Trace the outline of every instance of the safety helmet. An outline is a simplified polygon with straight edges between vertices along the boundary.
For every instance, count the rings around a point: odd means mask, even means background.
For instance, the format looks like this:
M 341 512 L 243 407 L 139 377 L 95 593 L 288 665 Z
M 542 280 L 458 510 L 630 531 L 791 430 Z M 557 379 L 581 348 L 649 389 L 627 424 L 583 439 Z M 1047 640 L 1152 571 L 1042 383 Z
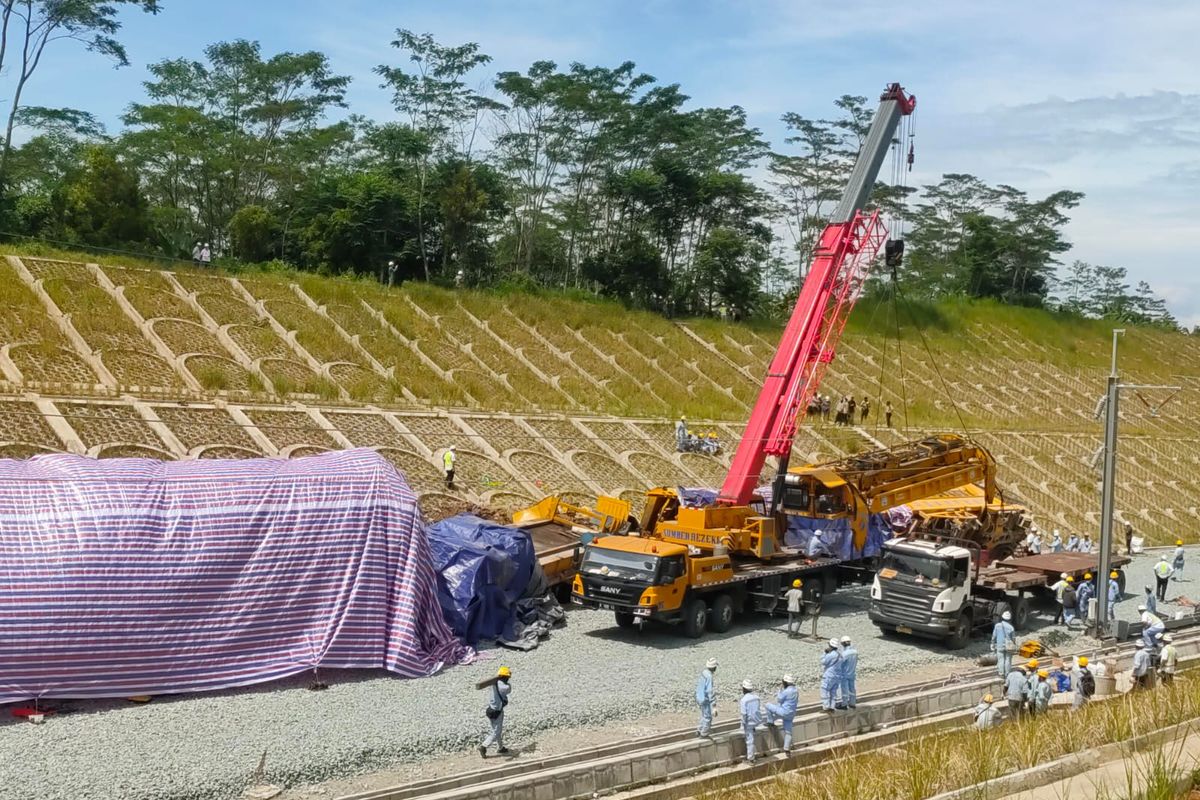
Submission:
M 1089 572 L 1085 572 L 1084 577 L 1085 580 L 1091 580 L 1093 579 L 1093 575 Z
M 1164 638 L 1164 634 L 1160 632 L 1155 635 L 1156 640 L 1161 640 Z
M 741 685 L 743 690 L 748 691 L 753 691 L 753 685 L 750 679 L 744 679 Z
M 1074 580 L 1073 576 L 1068 575 L 1065 580 L 1069 583 L 1073 583 L 1075 581 Z
M 456 447 L 455 445 L 451 445 L 449 449 L 452 451 L 456 451 Z
M 1137 606 L 1137 610 L 1140 612 L 1145 612 L 1147 609 L 1145 605 L 1141 604 Z
M 834 638 L 831 638 L 828 643 L 830 647 L 835 649 L 839 647 L 840 643 L 838 639 Z
M 1170 633 L 1167 633 L 1162 636 L 1163 641 L 1166 643 L 1170 643 L 1174 640 Z
M 1161 554 L 1160 555 L 1160 562 L 1165 562 L 1167 561 L 1167 557 L 1165 553 Z
M 1115 570 L 1114 570 L 1110 572 L 1110 578 L 1115 580 L 1119 578 L 1119 573 Z
M 1145 646 L 1145 641 L 1140 639 L 1136 641 L 1135 646 L 1138 649 L 1143 649 Z
M 1183 541 L 1181 539 L 1177 539 L 1175 543 L 1177 547 L 1178 546 L 1182 546 L 1183 545 Z
M 1144 586 L 1144 590 L 1147 594 L 1151 593 L 1152 589 L 1148 586 Z
M 790 685 L 795 683 L 795 679 L 792 674 L 788 673 L 783 675 L 782 680 L 785 685 Z
M 1010 611 L 1006 610 L 1001 614 L 1001 620 L 1007 621 L 1011 620 L 1012 616 Z
M 1070 577 L 1067 573 L 1063 572 L 1064 573 L 1060 573 L 1060 579 L 1066 580 Z
M 1031 669 L 1037 669 L 1038 665 L 1037 659 L 1029 659 L 1026 666 Z
M 988 693 L 983 696 L 982 701 L 985 703 L 990 704 L 994 702 L 993 694 Z
M 1048 678 L 1048 670 L 1044 669 L 1039 669 L 1037 674 L 1039 678 Z
M 800 588 L 802 585 L 802 580 L 797 578 L 792 583 L 792 587 L 795 588 Z
M 511 669 L 506 666 L 501 666 L 497 672 L 497 676 L 504 678 L 511 677 Z
M 718 667 L 718 662 L 716 658 L 709 658 L 705 665 L 707 669 L 714 669 Z
M 1088 657 L 1084 656 L 1079 656 L 1076 660 L 1077 664 L 1081 667 L 1087 667 L 1089 663 Z
M 851 644 L 851 640 L 849 636 L 842 636 L 840 640 L 841 644 L 845 645 L 850 644 Z

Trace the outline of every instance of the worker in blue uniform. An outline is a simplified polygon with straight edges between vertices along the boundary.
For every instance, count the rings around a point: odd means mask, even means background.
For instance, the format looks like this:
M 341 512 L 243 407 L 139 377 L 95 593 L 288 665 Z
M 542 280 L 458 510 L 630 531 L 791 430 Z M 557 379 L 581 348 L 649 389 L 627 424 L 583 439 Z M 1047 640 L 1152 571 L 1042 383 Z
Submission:
M 763 723 L 763 718 L 760 697 L 754 692 L 752 682 L 747 679 L 742 682 L 743 695 L 739 703 L 742 730 L 745 738 L 746 752 L 746 762 L 752 764 L 755 759 L 755 729 Z
M 1011 622 L 1012 615 L 1008 609 L 1002 612 L 1001 619 L 995 623 L 992 636 L 992 648 L 997 656 L 997 667 L 998 675 L 1002 678 L 1007 678 L 1012 669 L 1012 656 L 1016 652 L 1015 629 Z
M 767 704 L 766 709 L 769 723 L 773 725 L 778 724 L 782 725 L 783 733 L 783 747 L 784 753 L 790 751 L 793 737 L 793 725 L 798 703 L 798 691 L 795 686 L 795 678 L 790 674 L 785 674 L 782 679 L 783 687 L 777 694 L 776 702 Z
M 488 748 L 493 744 L 497 746 L 497 752 L 502 755 L 510 752 L 503 742 L 503 726 L 505 709 L 509 702 L 509 696 L 511 692 L 511 670 L 506 666 L 501 666 L 498 671 L 495 681 L 492 685 L 492 697 L 484 712 L 490 721 L 491 729 L 479 748 L 480 756 L 486 758 Z
M 820 687 L 822 710 L 828 713 L 833 713 L 835 706 L 836 696 L 841 684 L 841 654 L 838 640 L 830 639 L 820 660 L 822 674 Z
M 709 736 L 713 717 L 715 713 L 714 707 L 715 701 L 715 689 L 714 678 L 718 663 L 715 658 L 709 658 L 706 663 L 705 668 L 698 680 L 695 693 L 696 700 L 699 706 L 700 716 L 698 731 L 698 737 L 704 738 Z
M 856 686 L 856 678 L 858 659 L 858 652 L 853 646 L 850 637 L 844 636 L 840 639 L 842 663 L 841 701 L 849 708 L 856 708 L 857 703 Z

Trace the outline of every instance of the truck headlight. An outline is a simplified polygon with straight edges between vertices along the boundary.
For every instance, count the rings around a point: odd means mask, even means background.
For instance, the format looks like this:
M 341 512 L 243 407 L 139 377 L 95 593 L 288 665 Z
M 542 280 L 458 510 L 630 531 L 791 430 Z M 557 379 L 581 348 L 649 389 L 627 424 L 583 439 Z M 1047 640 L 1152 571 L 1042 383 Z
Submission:
M 881 600 L 881 589 L 879 579 L 876 575 L 873 581 L 870 594 L 871 599 L 876 600 Z

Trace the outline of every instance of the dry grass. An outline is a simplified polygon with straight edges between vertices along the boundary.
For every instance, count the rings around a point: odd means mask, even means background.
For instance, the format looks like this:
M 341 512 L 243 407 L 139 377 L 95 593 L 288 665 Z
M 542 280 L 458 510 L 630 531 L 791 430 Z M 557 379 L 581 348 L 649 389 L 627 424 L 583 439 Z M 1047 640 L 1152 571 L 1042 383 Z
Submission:
M 967 729 L 917 738 L 890 748 L 845 757 L 803 771 L 783 774 L 767 785 L 715 793 L 712 800 L 820 800 L 915 800 L 970 786 L 1073 753 L 1156 731 L 1200 717 L 1200 683 L 1179 680 L 1175 685 L 1110 701 L 1094 703 L 1079 712 L 1057 712 L 1031 720 L 1004 723 L 999 729 L 983 732 Z M 1170 766 L 1170 759 L 1130 763 L 1131 775 L 1137 775 L 1144 785 L 1157 785 Z

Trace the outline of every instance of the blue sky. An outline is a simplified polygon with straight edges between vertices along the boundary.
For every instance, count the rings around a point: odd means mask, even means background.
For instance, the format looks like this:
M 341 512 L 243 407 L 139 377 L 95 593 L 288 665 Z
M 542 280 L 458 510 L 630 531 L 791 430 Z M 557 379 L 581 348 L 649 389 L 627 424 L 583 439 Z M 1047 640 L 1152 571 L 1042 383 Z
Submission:
M 247 38 L 260 40 L 265 51 L 321 49 L 330 56 L 335 71 L 355 78 L 348 95 L 352 110 L 382 120 L 391 115 L 388 97 L 370 70 L 379 63 L 397 63 L 399 54 L 388 46 L 397 26 L 430 33 L 444 43 L 478 42 L 495 60 L 488 70 L 523 69 L 534 59 L 613 65 L 630 59 L 664 83 L 679 82 L 697 105 L 742 105 L 771 141 L 782 139 L 781 114 L 829 115 L 833 98 L 846 93 L 872 96 L 888 81 L 899 80 L 918 96 L 915 183 L 933 182 L 943 172 L 970 172 L 994 183 L 1009 183 L 1038 196 L 1066 187 L 1087 193 L 1068 230 L 1074 249 L 1064 257 L 1127 267 L 1133 280 L 1147 279 L 1185 323 L 1200 324 L 1200 60 L 1200 2 L 1170 0 L 1147 4 L 1107 2 L 883 2 L 856 0 L 835 4 L 805 0 L 553 2 L 549 0 L 394 2 L 359 0 L 166 0 L 158 17 L 126 13 L 124 35 L 133 65 L 119 71 L 69 43 L 62 43 L 29 88 L 30 104 L 79 107 L 97 113 L 115 132 L 123 106 L 140 95 L 146 63 L 177 56 L 200 57 L 203 46 L 222 39 Z

